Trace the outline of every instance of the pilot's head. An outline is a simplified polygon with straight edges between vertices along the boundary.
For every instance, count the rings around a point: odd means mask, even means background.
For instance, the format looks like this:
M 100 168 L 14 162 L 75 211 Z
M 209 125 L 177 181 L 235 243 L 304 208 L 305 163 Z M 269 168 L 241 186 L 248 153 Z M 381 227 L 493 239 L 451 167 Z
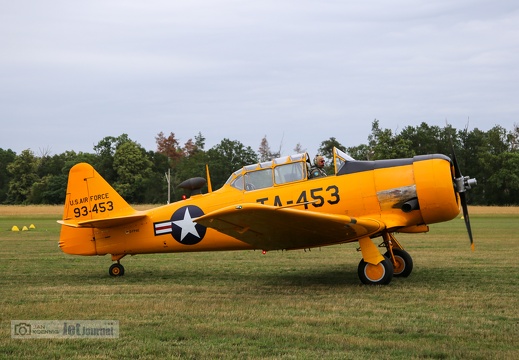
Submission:
M 322 168 L 325 164 L 325 160 L 323 156 L 319 155 L 317 155 L 314 160 L 315 167 L 316 166 Z

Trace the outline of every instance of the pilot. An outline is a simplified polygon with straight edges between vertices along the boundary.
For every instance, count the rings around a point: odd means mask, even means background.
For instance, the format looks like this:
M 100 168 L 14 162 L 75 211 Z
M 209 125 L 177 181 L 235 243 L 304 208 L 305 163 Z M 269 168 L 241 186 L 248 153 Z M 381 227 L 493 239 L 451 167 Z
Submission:
M 314 165 L 311 167 L 310 172 L 309 178 L 315 178 L 328 176 L 324 170 L 325 160 L 323 156 L 319 155 L 317 155 L 314 160 Z

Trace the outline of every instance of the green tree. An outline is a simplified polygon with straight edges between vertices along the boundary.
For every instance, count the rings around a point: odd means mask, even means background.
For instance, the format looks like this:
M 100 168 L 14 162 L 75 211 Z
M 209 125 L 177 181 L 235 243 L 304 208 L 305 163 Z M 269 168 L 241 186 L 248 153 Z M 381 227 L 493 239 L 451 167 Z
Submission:
M 81 152 L 77 154 L 73 151 L 68 151 L 64 153 L 45 158 L 45 165 L 42 165 L 41 158 L 38 167 L 38 172 L 41 176 L 40 180 L 34 184 L 31 194 L 31 202 L 37 204 L 61 204 L 65 201 L 68 176 L 69 171 L 72 166 L 81 162 L 86 162 L 91 164 L 95 163 L 95 155 Z M 45 170 L 42 169 L 44 166 Z
M 334 147 L 344 152 L 346 151 L 346 148 L 334 137 L 332 137 L 327 140 L 322 141 L 320 146 L 318 150 L 319 154 L 320 155 L 324 156 L 326 159 L 331 160 L 333 159 L 333 151 Z
M 500 126 L 496 126 L 486 132 L 476 129 L 470 131 L 466 128 L 462 130 L 458 130 L 449 125 L 441 128 L 423 123 L 416 127 L 405 127 L 400 134 L 393 134 L 391 130 L 380 128 L 380 123 L 376 119 L 372 125 L 372 132 L 368 137 L 368 145 L 363 144 L 356 147 L 348 148 L 348 153 L 353 157 L 359 160 L 371 160 L 402 157 L 410 157 L 416 155 L 439 153 L 453 157 L 451 143 L 454 150 L 458 164 L 463 175 L 478 179 L 478 185 L 466 193 L 469 204 L 478 205 L 519 205 L 519 158 L 519 128 L 516 124 L 511 132 Z
M 194 142 L 191 138 L 185 143 L 183 148 L 182 151 L 184 155 L 184 157 L 190 157 L 201 151 L 204 151 L 205 143 L 205 139 L 201 133 L 199 132 L 195 137 L 195 141 Z
M 476 128 L 472 132 L 467 129 L 458 131 L 459 147 L 455 149 L 456 157 L 460 168 L 464 176 L 469 176 L 478 180 L 478 185 L 467 193 L 467 199 L 469 204 L 485 204 L 487 196 L 485 188 L 489 177 L 494 170 L 495 155 L 492 155 L 489 150 L 486 133 Z
M 32 185 L 31 192 L 29 199 L 29 202 L 33 204 L 63 204 L 65 200 L 66 196 L 67 177 L 63 175 L 45 175 Z
M 4 150 L 0 148 L 0 203 L 4 203 L 7 199 L 7 195 L 9 187 L 9 183 L 12 177 L 10 173 L 7 170 L 8 165 L 13 162 L 16 158 L 16 153 L 10 149 Z
M 498 155 L 510 151 L 513 145 L 508 141 L 514 141 L 509 132 L 501 126 L 497 125 L 486 132 L 485 136 L 488 147 L 486 151 L 493 155 Z
M 258 163 L 259 159 L 255 152 L 250 146 L 246 147 L 239 141 L 232 141 L 226 138 L 216 145 L 207 152 L 213 183 L 213 190 L 221 187 L 232 173 L 245 165 L 250 164 Z
M 55 155 L 51 156 L 44 152 L 37 160 L 37 174 L 39 181 L 35 182 L 32 187 L 29 202 L 33 204 L 56 204 L 63 203 L 65 199 L 66 186 L 67 180 L 63 175 L 62 172 L 65 162 L 65 154 Z
M 346 152 L 353 158 L 357 160 L 369 160 L 371 152 L 369 146 L 365 144 L 359 144 L 361 145 L 350 147 L 348 147 Z
M 147 193 L 147 197 L 154 202 L 164 203 L 167 199 L 168 186 L 166 175 L 171 176 L 171 201 L 180 200 L 182 195 L 176 186 L 181 182 L 191 177 L 205 176 L 206 154 L 204 150 L 205 144 L 205 138 L 200 131 L 195 137 L 195 140 L 189 139 L 181 149 L 178 142 L 175 138 L 173 133 L 167 138 L 161 133 L 156 137 L 157 143 L 157 151 L 151 158 L 154 164 L 153 169 L 153 182 L 149 187 Z M 168 149 L 174 149 L 172 155 L 174 159 L 168 158 Z
M 375 119 L 372 124 L 372 132 L 368 137 L 368 145 L 370 149 L 369 160 L 390 159 L 412 157 L 414 153 L 411 148 L 412 144 L 410 140 L 393 135 L 392 131 L 388 129 L 382 130 L 377 119 Z
M 203 151 L 199 151 L 192 156 L 183 158 L 172 171 L 172 196 L 173 200 L 179 200 L 184 192 L 177 188 L 178 184 L 190 178 L 197 177 L 201 177 L 206 178 L 206 165 L 208 165 L 212 171 L 214 168 L 210 162 L 207 152 Z M 214 183 L 213 179 L 213 175 L 211 170 L 211 182 Z M 207 187 L 206 187 L 201 191 L 206 191 Z
M 114 183 L 114 187 L 127 202 L 134 203 L 142 203 L 144 199 L 143 194 L 145 190 L 146 180 L 152 175 L 152 163 L 148 158 L 145 150 L 138 144 L 131 140 L 125 142 L 118 146 L 114 156 L 113 164 L 119 180 Z
M 411 156 L 418 155 L 442 153 L 445 149 L 445 145 L 449 145 L 447 144 L 441 145 L 442 139 L 441 135 L 442 131 L 441 128 L 437 126 L 430 126 L 423 121 L 419 126 L 415 127 L 409 126 L 405 127 L 398 135 L 398 138 L 408 142 L 408 145 L 411 150 L 409 154 Z
M 117 137 L 108 136 L 99 141 L 97 145 L 94 146 L 94 150 L 96 154 L 96 160 L 95 164 L 92 164 L 96 169 L 109 183 L 113 183 L 117 181 L 117 173 L 114 167 L 114 159 L 115 153 L 118 147 L 127 142 L 131 141 L 127 134 L 123 134 Z
M 518 124 L 514 124 L 514 130 L 510 131 L 507 137 L 507 142 L 509 145 L 509 150 L 512 151 L 519 151 L 519 126 Z
M 511 205 L 515 205 L 519 204 L 519 152 L 502 152 L 494 157 L 493 156 L 494 170 L 490 175 L 484 184 L 486 199 L 485 203 L 488 204 Z
M 514 137 L 512 132 L 508 132 L 500 126 L 496 126 L 486 132 L 482 131 L 477 128 L 470 132 L 466 130 L 459 133 L 462 145 L 460 152 L 462 154 L 460 162 L 463 173 L 474 177 L 478 180 L 478 186 L 471 190 L 468 194 L 468 198 L 471 204 L 494 205 L 507 205 L 515 203 L 516 199 L 516 178 L 519 177 L 519 169 L 516 162 L 516 156 L 517 152 L 513 150 L 513 141 Z
M 200 131 L 195 137 L 195 144 L 199 150 L 205 150 L 205 143 L 206 139 L 205 138 Z
M 7 202 L 11 204 L 27 204 L 30 200 L 31 191 L 33 184 L 40 180 L 37 175 L 37 159 L 32 151 L 28 149 L 23 151 L 20 155 L 16 156 L 15 160 L 7 165 L 7 170 L 11 176 L 7 196 Z
M 153 151 L 148 151 L 147 156 L 150 160 L 152 164 L 150 177 L 145 180 L 144 200 L 144 203 L 151 204 L 161 203 L 164 204 L 167 202 L 167 184 L 165 175 L 170 168 L 169 159 L 163 154 Z

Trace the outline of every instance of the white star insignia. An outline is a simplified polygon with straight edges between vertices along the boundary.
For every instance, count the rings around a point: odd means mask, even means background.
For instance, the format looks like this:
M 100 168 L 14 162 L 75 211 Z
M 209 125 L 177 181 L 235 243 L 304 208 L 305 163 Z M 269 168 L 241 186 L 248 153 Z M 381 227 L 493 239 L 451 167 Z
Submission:
M 173 221 L 172 223 L 181 228 L 181 237 L 180 241 L 184 241 L 182 240 L 189 234 L 191 234 L 199 238 L 200 238 L 200 236 L 196 229 L 196 225 L 193 221 L 188 208 L 186 208 L 186 211 L 182 220 Z

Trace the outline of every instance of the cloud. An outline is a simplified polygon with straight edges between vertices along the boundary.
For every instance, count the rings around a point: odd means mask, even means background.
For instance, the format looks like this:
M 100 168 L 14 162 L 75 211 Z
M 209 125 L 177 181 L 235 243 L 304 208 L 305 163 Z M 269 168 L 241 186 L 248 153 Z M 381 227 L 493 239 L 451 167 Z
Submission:
M 356 3 L 337 1 L 191 1 L 187 2 L 155 1 L 92 1 L 76 3 L 54 0 L 44 2 L 23 0 L 6 3 L 0 16 L 0 31 L 3 50 L 0 54 L 0 116 L 9 129 L 0 136 L 0 147 L 17 151 L 50 147 L 57 153 L 67 150 L 91 151 L 94 144 L 106 136 L 125 133 L 148 149 L 155 149 L 154 137 L 159 131 L 173 132 L 184 142 L 202 131 L 209 147 L 228 137 L 257 149 L 264 134 L 273 145 L 283 142 L 283 151 L 289 153 L 298 142 L 313 153 L 322 141 L 334 136 L 347 147 L 365 143 L 374 118 L 380 119 L 380 126 L 395 130 L 424 121 L 443 127 L 446 118 L 456 127 L 463 128 L 470 117 L 470 126 L 486 129 L 498 124 L 511 129 L 518 115 L 517 99 L 519 27 L 519 8 L 513 1 L 479 1 L 435 2 L 399 0 L 395 2 L 371 1 Z M 24 134 L 16 139 L 9 133 Z

